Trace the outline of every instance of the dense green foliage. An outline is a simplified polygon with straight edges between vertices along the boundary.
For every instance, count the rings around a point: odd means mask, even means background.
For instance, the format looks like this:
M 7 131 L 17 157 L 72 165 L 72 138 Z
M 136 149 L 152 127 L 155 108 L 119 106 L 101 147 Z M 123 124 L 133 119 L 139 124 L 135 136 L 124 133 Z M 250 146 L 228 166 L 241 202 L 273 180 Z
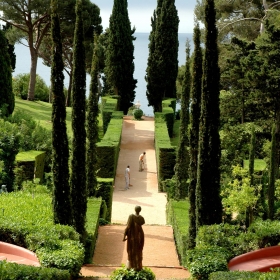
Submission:
M 1 119 L 0 120 L 0 160 L 3 164 L 1 167 L 0 177 L 0 181 L 1 185 L 6 185 L 7 191 L 12 191 L 14 187 L 15 173 L 14 175 L 15 160 L 16 156 L 19 151 L 20 147 L 20 141 L 21 137 L 17 126 Z
M 175 178 L 177 185 L 175 192 L 175 199 L 181 199 L 185 198 L 188 194 L 188 186 L 187 182 L 188 176 L 188 162 L 189 164 L 186 147 L 189 145 L 188 124 L 189 126 L 189 114 L 190 92 L 191 85 L 190 60 L 190 43 L 191 42 L 187 41 L 186 46 L 186 60 L 185 71 L 181 96 L 180 124 L 180 141 L 177 150 L 175 170 Z
M 133 41 L 135 38 L 133 35 L 135 28 L 131 29 L 131 26 L 128 14 L 127 0 L 114 0 L 113 10 L 109 22 L 109 30 L 108 45 L 106 51 L 106 59 L 104 73 L 105 71 L 106 78 L 115 95 L 120 95 L 120 110 L 127 114 L 128 110 L 132 105 L 135 97 L 135 91 L 137 80 L 133 79 L 134 69 L 134 48 Z
M 133 115 L 134 119 L 138 120 L 142 120 L 141 119 L 143 115 L 143 111 L 139 108 L 133 110 Z
M 97 180 L 96 176 L 97 168 L 97 153 L 96 144 L 98 140 L 98 116 L 99 112 L 98 103 L 98 87 L 99 65 L 99 56 L 98 58 L 99 48 L 98 38 L 99 37 L 95 36 L 93 56 L 91 70 L 91 79 L 90 92 L 88 100 L 88 104 L 87 127 L 87 137 L 88 141 L 87 146 L 87 159 L 86 173 L 87 191 L 90 196 L 95 195 L 95 191 L 97 187 Z
M 195 247 L 196 227 L 196 195 L 197 167 L 198 148 L 199 126 L 199 122 L 201 99 L 201 92 L 202 70 L 202 50 L 200 44 L 200 32 L 199 25 L 197 24 L 195 25 L 193 39 L 194 37 L 194 50 L 192 70 L 192 76 L 191 95 L 190 118 L 189 143 L 189 155 L 190 159 L 189 174 L 189 191 L 188 195 L 190 203 L 189 214 L 190 223 L 189 232 L 189 242 L 188 247 L 192 249 Z
M 79 235 L 72 227 L 53 223 L 53 215 L 51 197 L 47 191 L 43 191 L 42 186 L 27 189 L 24 191 L 0 194 L 0 204 L 5 206 L 5 214 L 0 216 L 0 231 L 1 241 L 15 244 L 26 248 L 35 252 L 40 262 L 41 266 L 57 268 L 67 270 L 73 275 L 78 275 L 84 259 L 84 249 L 82 245 L 79 241 Z
M 25 265 L 21 265 L 16 263 L 12 263 L 4 261 L 0 261 L 0 274 L 1 280 L 9 280 L 13 279 L 15 280 L 19 279 L 23 280 L 27 279 L 46 280 L 54 280 L 52 279 L 61 280 L 67 280 L 71 279 L 70 273 L 68 271 L 62 270 L 55 268 L 51 268 L 37 267 Z
M 157 4 L 157 8 L 154 13 L 154 17 L 152 20 L 152 30 L 150 36 L 149 53 L 150 51 L 146 73 L 147 89 L 146 94 L 149 102 L 149 106 L 153 106 L 154 112 L 162 112 L 162 100 L 165 98 L 176 98 L 176 80 L 178 72 L 178 30 L 179 20 L 174 0 L 159 0 Z
M 66 122 L 65 96 L 63 91 L 64 85 L 64 81 L 63 68 L 64 68 L 62 56 L 62 46 L 60 32 L 60 27 L 57 8 L 58 2 L 54 0 L 52 2 L 51 26 L 52 40 L 52 55 L 51 80 L 52 98 L 53 102 L 52 121 L 53 125 L 52 134 L 52 162 L 53 184 L 54 184 L 53 193 L 54 221 L 56 223 L 70 225 L 72 224 L 72 217 L 69 178 L 69 150 L 67 133 Z
M 136 271 L 133 269 L 128 269 L 123 266 L 122 268 L 117 269 L 111 274 L 110 279 L 115 280 L 121 279 L 126 280 L 133 280 L 137 279 L 142 280 L 140 279 L 151 280 L 156 280 L 155 275 L 150 268 L 145 267 L 141 270 L 140 271 Z
M 9 52 L 8 51 L 8 44 L 7 40 L 4 35 L 4 33 L 0 28 L 0 66 L 1 64 L 0 71 L 0 103 L 1 117 L 6 116 L 7 116 L 13 113 L 14 108 L 15 104 L 15 100 L 12 88 L 12 69 Z
M 25 100 L 27 99 L 28 88 L 30 79 L 30 74 L 19 74 L 14 77 L 13 78 L 13 83 L 12 81 L 13 87 L 13 91 L 15 95 L 16 96 L 21 98 Z M 36 79 L 35 93 L 34 97 L 37 101 L 38 100 L 46 102 L 49 102 L 49 99 L 50 89 L 46 84 L 44 80 L 38 75 L 37 74 Z
M 199 131 L 199 148 L 196 195 L 196 215 L 197 227 L 207 224 L 220 223 L 222 218 L 222 206 L 220 196 L 220 157 L 221 153 L 220 148 L 219 125 L 220 110 L 219 109 L 219 83 L 220 73 L 218 63 L 217 34 L 215 14 L 215 9 L 214 0 L 208 0 L 205 7 L 205 14 L 206 20 L 205 24 L 206 30 L 206 34 L 204 66 L 202 86 L 201 111 Z
M 81 234 L 81 239 L 85 238 L 85 223 L 87 204 L 86 175 L 86 141 L 85 118 L 86 120 L 85 111 L 85 94 L 86 82 L 85 59 L 85 49 L 83 43 L 84 39 L 82 11 L 82 0 L 78 0 L 76 6 L 76 19 L 74 41 L 74 49 L 73 54 L 74 58 L 73 62 L 74 66 L 73 71 L 73 79 L 72 88 L 73 92 L 72 101 L 72 126 L 73 134 L 71 168 L 71 176 L 70 180 L 71 188 L 71 196 L 73 216 L 73 221 L 75 229 Z

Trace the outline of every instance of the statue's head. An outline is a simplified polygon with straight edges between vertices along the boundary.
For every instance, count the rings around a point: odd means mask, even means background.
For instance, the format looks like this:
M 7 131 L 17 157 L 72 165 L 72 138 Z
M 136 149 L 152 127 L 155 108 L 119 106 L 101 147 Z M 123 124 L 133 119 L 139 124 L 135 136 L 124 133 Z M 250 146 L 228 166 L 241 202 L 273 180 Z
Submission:
M 137 214 L 140 213 L 141 209 L 141 206 L 136 206 L 135 209 L 135 211 Z

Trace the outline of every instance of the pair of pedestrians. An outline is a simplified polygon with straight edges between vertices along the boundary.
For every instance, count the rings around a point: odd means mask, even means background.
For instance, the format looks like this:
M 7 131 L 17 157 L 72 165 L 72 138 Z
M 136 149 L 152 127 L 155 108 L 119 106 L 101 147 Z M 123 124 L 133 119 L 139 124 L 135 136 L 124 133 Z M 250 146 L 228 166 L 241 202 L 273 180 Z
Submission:
M 130 167 L 128 164 L 125 170 L 125 189 L 123 190 L 128 190 L 130 185 L 131 187 L 132 185 L 130 183 Z M 144 158 L 146 154 L 146 152 L 143 152 L 139 157 L 139 170 L 141 173 L 144 169 Z

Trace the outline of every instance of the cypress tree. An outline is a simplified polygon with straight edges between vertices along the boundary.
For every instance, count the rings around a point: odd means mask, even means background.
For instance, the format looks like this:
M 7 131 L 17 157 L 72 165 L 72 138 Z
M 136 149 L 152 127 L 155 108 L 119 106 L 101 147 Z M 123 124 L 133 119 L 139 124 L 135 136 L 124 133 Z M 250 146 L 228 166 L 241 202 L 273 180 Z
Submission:
M 88 102 L 87 130 L 88 145 L 87 150 L 87 177 L 86 175 L 87 181 L 87 191 L 90 196 L 94 196 L 97 185 L 96 171 L 97 155 L 96 144 L 98 140 L 98 115 L 99 111 L 98 106 L 98 87 L 99 65 L 98 50 L 99 52 L 98 45 L 98 37 L 95 33 L 94 40 L 94 44 L 93 57 L 91 69 L 91 77 L 90 92 Z
M 148 63 L 146 79 L 148 81 L 146 94 L 150 105 L 154 107 L 154 112 L 162 112 L 162 102 L 163 98 L 176 97 L 176 80 L 178 72 L 178 30 L 179 20 L 177 11 L 174 0 L 164 0 L 162 1 L 158 1 L 157 14 L 155 22 L 155 31 L 152 30 L 154 38 L 154 45 L 150 46 L 150 53 L 151 59 Z
M 188 132 L 189 116 L 189 103 L 191 82 L 190 63 L 190 43 L 188 40 L 186 43 L 186 60 L 184 78 L 183 83 L 183 87 L 181 97 L 180 125 L 180 137 L 179 146 L 177 150 L 176 162 L 175 169 L 175 177 L 176 181 L 175 198 L 177 199 L 181 199 L 185 198 L 188 194 L 188 187 L 187 183 L 188 175 L 188 157 L 186 147 L 188 144 L 188 135 L 187 130 Z
M 250 145 L 249 158 L 249 169 L 250 185 L 252 186 L 254 183 L 254 179 L 253 177 L 254 173 L 254 169 L 255 151 L 255 146 L 256 140 L 255 131 L 253 127 L 252 126 L 251 137 Z
M 189 233 L 188 248 L 192 250 L 195 246 L 196 232 L 196 194 L 197 170 L 198 150 L 199 128 L 199 123 L 201 99 L 201 93 L 202 71 L 202 51 L 200 43 L 200 35 L 201 37 L 200 29 L 198 24 L 195 25 L 193 39 L 194 37 L 194 52 L 192 68 L 191 100 L 192 100 L 190 108 L 190 122 L 189 145 L 190 158 L 189 173 L 189 191 L 188 195 L 190 204 L 189 213 Z
M 0 30 L 0 66 L 1 64 L 0 71 L 0 105 L 1 115 L 4 116 L 8 116 L 13 113 L 14 108 L 15 104 L 15 99 L 12 88 L 12 70 L 10 58 L 9 53 L 9 48 L 7 40 L 2 30 Z
M 85 224 L 87 205 L 86 174 L 86 141 L 85 118 L 85 100 L 86 78 L 85 55 L 83 26 L 82 11 L 82 0 L 77 0 L 76 5 L 76 19 L 74 35 L 73 66 L 72 97 L 72 120 L 73 140 L 72 144 L 71 177 L 71 194 L 74 226 L 77 232 L 81 234 L 82 240 L 85 236 Z
M 275 130 L 276 132 L 275 124 L 272 129 L 271 149 L 270 158 L 270 166 L 269 175 L 268 194 L 268 218 L 272 220 L 273 220 L 274 216 L 274 206 L 275 188 L 275 184 L 276 166 L 277 168 L 276 162 L 277 158 L 276 147 L 276 135 Z
M 207 0 L 205 7 L 205 53 L 203 73 L 202 86 L 201 113 L 200 118 L 199 141 L 198 166 L 197 175 L 196 200 L 196 212 L 197 228 L 202 225 L 209 225 L 222 222 L 222 205 L 220 195 L 220 162 L 221 152 L 220 148 L 219 127 L 220 110 L 219 107 L 219 87 L 220 73 L 218 63 L 217 32 L 215 14 L 214 0 Z
M 160 15 L 163 0 L 158 0 L 157 2 L 157 6 L 156 10 L 154 10 L 153 16 L 151 19 L 151 26 L 152 28 L 149 37 L 149 53 L 145 79 L 147 83 L 146 95 L 149 103 L 148 104 L 149 106 L 153 106 L 154 112 L 160 112 L 162 111 L 162 107 L 161 102 L 159 104 L 156 99 L 160 99 L 161 93 L 158 97 L 157 93 L 159 93 L 160 89 L 158 89 L 159 85 L 158 79 L 157 62 L 156 57 L 155 59 L 156 41 L 155 37 L 156 35 L 156 25 L 157 19 Z
M 53 99 L 52 108 L 52 121 L 53 125 L 52 134 L 52 145 L 53 149 L 52 160 L 52 168 L 54 188 L 53 193 L 53 199 L 54 221 L 56 223 L 70 225 L 72 224 L 71 202 L 69 180 L 69 150 L 66 123 L 66 114 L 64 90 L 64 75 L 63 73 L 64 65 L 62 57 L 62 45 L 61 41 L 59 17 L 57 13 L 57 0 L 52 0 L 51 7 L 52 7 L 51 20 L 52 51 L 51 82 L 51 86 Z
M 127 4 L 127 0 L 114 0 L 113 10 L 109 22 L 109 32 L 108 45 L 106 51 L 106 57 L 104 73 L 115 94 L 120 96 L 120 110 L 127 114 L 128 110 L 133 104 L 135 97 L 135 91 L 137 80 L 133 78 L 134 70 L 134 48 L 133 41 L 136 39 L 133 35 L 135 31 L 135 28 L 131 29 L 131 25 L 128 14 Z

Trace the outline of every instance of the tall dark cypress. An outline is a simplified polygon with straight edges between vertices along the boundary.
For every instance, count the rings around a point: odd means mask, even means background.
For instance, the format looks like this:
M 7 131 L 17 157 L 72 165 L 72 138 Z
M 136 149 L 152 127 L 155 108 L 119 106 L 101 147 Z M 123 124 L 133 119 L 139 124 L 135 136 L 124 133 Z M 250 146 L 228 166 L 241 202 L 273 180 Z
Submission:
M 221 155 L 219 131 L 219 121 L 220 117 L 219 100 L 219 88 L 220 72 L 218 64 L 217 30 L 216 25 L 216 15 L 215 11 L 214 0 L 207 0 L 205 7 L 205 51 L 202 86 L 201 110 L 199 136 L 199 146 L 197 179 L 196 196 L 196 210 L 197 228 L 202 225 L 208 225 L 222 222 L 222 206 L 220 194 L 220 159 Z
M 253 185 L 254 183 L 254 165 L 255 155 L 256 137 L 254 127 L 252 127 L 251 136 L 250 146 L 249 157 L 249 169 L 250 185 Z
M 87 174 L 86 178 L 87 182 L 87 191 L 90 196 L 94 196 L 97 185 L 96 171 L 97 155 L 96 144 L 98 140 L 98 115 L 99 111 L 98 106 L 98 91 L 99 69 L 98 46 L 98 36 L 99 35 L 95 34 L 94 39 L 94 44 L 93 57 L 91 69 L 91 77 L 90 92 L 88 102 L 87 130 L 88 147 L 87 148 L 87 168 L 86 166 Z
M 15 104 L 15 99 L 12 88 L 12 69 L 10 57 L 8 49 L 9 47 L 8 42 L 2 30 L 0 30 L 0 66 L 1 64 L 0 71 L 0 105 L 1 115 L 3 116 L 7 116 L 13 113 L 14 108 Z
M 76 5 L 76 19 L 74 35 L 73 66 L 72 97 L 72 122 L 73 138 L 71 167 L 71 193 L 73 214 L 74 226 L 78 233 L 80 233 L 83 241 L 85 230 L 85 224 L 87 205 L 86 174 L 86 141 L 85 118 L 85 103 L 86 81 L 84 37 L 82 10 L 82 0 L 77 0 Z
M 277 160 L 276 145 L 276 135 L 275 130 L 276 132 L 275 124 L 272 129 L 271 149 L 270 156 L 270 166 L 269 175 L 268 194 L 268 218 L 272 220 L 273 220 L 274 216 L 274 209 L 275 191 L 275 181 L 276 169 L 277 165 L 276 164 Z
M 196 196 L 197 168 L 198 152 L 199 130 L 199 121 L 201 105 L 201 94 L 202 72 L 202 62 L 203 58 L 200 39 L 201 34 L 200 29 L 198 24 L 195 25 L 193 39 L 194 37 L 194 52 L 192 68 L 192 76 L 191 95 L 190 118 L 189 146 L 190 157 L 189 174 L 189 191 L 188 195 L 190 204 L 189 213 L 189 233 L 188 248 L 192 250 L 195 246 L 196 232 Z
M 155 30 L 153 34 L 154 38 L 154 49 L 152 54 L 152 58 L 148 63 L 146 79 L 148 81 L 146 94 L 150 105 L 154 107 L 154 112 L 162 112 L 162 102 L 163 98 L 171 97 L 176 97 L 176 80 L 178 72 L 178 30 L 179 20 L 177 11 L 174 0 L 159 0 L 158 3 L 155 25 Z M 151 53 L 151 46 L 150 51 Z
M 188 196 L 188 187 L 187 183 L 188 175 L 188 158 L 189 158 L 187 153 L 186 146 L 188 146 L 188 136 L 189 114 L 189 103 L 191 83 L 190 62 L 190 43 L 188 40 L 186 43 L 186 60 L 184 78 L 183 83 L 183 87 L 181 95 L 181 100 L 180 123 L 180 137 L 179 146 L 177 150 L 176 162 L 175 169 L 175 177 L 176 181 L 175 198 L 177 199 L 182 199 Z
M 63 73 L 64 65 L 62 57 L 62 48 L 59 18 L 57 11 L 57 0 L 52 0 L 51 5 L 52 10 L 51 17 L 52 54 L 51 77 L 51 85 L 53 101 L 52 104 L 52 121 L 53 125 L 52 134 L 52 168 L 54 188 L 53 193 L 54 222 L 61 224 L 72 225 L 71 199 L 70 195 L 69 174 L 69 148 L 67 135 L 66 118 L 65 98 L 64 93 L 64 75 Z
M 153 106 L 154 112 L 158 112 L 162 111 L 162 107 L 161 102 L 159 103 L 156 101 L 161 98 L 159 92 L 160 92 L 159 87 L 159 82 L 157 82 L 159 74 L 158 75 L 157 66 L 157 61 L 155 57 L 156 43 L 156 25 L 157 19 L 160 15 L 163 0 L 158 0 L 157 2 L 157 6 L 156 10 L 154 10 L 153 16 L 151 19 L 151 26 L 152 28 L 149 37 L 149 52 L 145 78 L 147 84 L 146 95 L 149 103 L 148 104 L 149 106 Z
M 109 31 L 108 46 L 106 52 L 105 70 L 106 77 L 115 94 L 120 96 L 120 110 L 127 114 L 128 110 L 133 104 L 135 97 L 135 91 L 137 80 L 133 76 L 135 67 L 134 64 L 134 48 L 133 41 L 135 38 L 133 35 L 135 28 L 131 29 L 131 25 L 128 14 L 127 0 L 114 0 L 113 10 L 109 22 Z

